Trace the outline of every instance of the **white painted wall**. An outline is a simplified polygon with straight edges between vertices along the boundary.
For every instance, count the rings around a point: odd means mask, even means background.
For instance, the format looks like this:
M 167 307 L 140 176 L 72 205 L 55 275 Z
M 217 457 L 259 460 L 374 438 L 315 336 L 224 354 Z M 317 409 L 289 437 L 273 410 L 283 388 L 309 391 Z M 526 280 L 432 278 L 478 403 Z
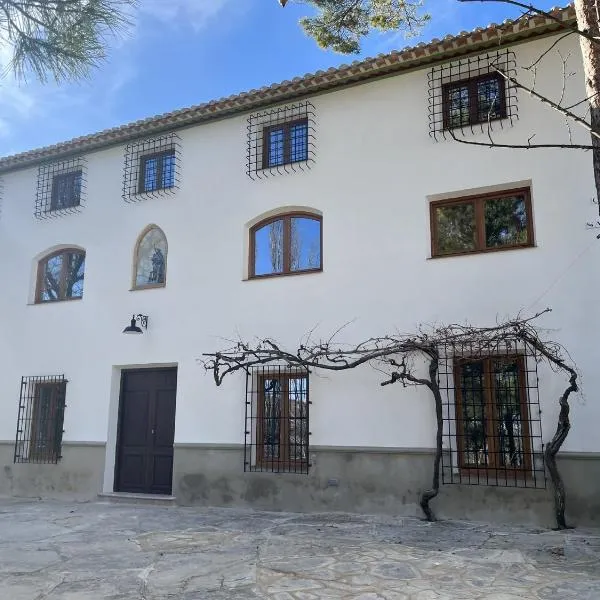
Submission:
M 310 172 L 252 181 L 245 175 L 246 116 L 240 116 L 182 131 L 182 186 L 176 195 L 127 205 L 122 199 L 123 146 L 88 155 L 88 199 L 82 213 L 43 221 L 34 218 L 36 168 L 4 175 L 4 201 L 0 224 L 0 255 L 4 256 L 3 292 L 0 296 L 0 439 L 14 439 L 21 375 L 67 374 L 66 441 L 105 441 L 114 434 L 120 365 L 177 364 L 179 369 L 175 442 L 238 443 L 243 442 L 244 377 L 233 377 L 219 389 L 196 362 L 197 356 L 227 344 L 221 337 L 272 336 L 292 348 L 314 326 L 323 336 L 351 320 L 339 339 L 353 341 L 396 330 L 409 331 L 419 323 L 464 321 L 483 324 L 520 311 L 554 307 L 542 323 L 570 350 L 583 375 L 584 395 L 573 402 L 573 428 L 564 448 L 574 451 L 600 451 L 596 433 L 600 412 L 595 396 L 600 386 L 600 371 L 597 365 L 599 243 L 584 224 L 594 218 L 591 156 L 578 151 L 491 150 L 432 140 L 428 134 L 427 69 L 311 98 L 317 113 L 317 160 Z M 353 374 L 315 376 L 311 382 L 313 445 L 428 447 L 434 446 L 434 410 L 425 390 L 405 390 L 398 386 L 380 387 L 378 374 L 366 368 Z M 428 203 L 432 196 L 531 182 L 536 248 L 430 260 Z M 248 224 L 262 214 L 283 206 L 309 206 L 323 213 L 323 273 L 244 282 Z M 57 244 L 79 245 L 87 250 L 85 290 L 83 300 L 32 306 L 33 258 Z M 132 255 L 137 236 L 150 222 L 161 226 L 169 240 L 168 279 L 165 289 L 130 291 Z M 518 124 L 496 136 L 501 143 L 521 142 L 535 131 L 537 141 L 566 139 L 561 116 L 520 92 Z M 553 434 L 562 379 L 544 370 L 540 381 L 545 439 Z M 569 81 L 567 102 L 584 96 L 576 39 L 560 42 L 564 54 L 572 50 L 571 68 L 579 73 Z M 538 75 L 539 89 L 557 92 L 561 84 L 558 57 L 552 53 Z M 548 39 L 514 47 L 519 64 L 529 63 L 552 41 Z M 133 312 L 150 316 L 149 330 L 142 336 L 121 335 Z M 574 130 L 575 139 L 587 144 L 587 134 Z

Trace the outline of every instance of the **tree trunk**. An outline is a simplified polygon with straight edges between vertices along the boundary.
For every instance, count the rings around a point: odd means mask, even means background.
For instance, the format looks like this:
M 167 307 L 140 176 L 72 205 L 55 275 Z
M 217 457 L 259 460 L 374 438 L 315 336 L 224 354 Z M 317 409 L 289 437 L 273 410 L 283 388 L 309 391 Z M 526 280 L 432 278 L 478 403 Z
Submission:
M 600 133 L 600 11 L 597 0 L 575 0 L 574 5 L 576 13 L 578 29 L 585 31 L 598 38 L 598 42 L 594 42 L 587 38 L 579 36 L 582 55 L 585 80 L 586 94 L 589 99 L 590 113 L 590 120 L 593 131 Z M 600 202 L 600 139 L 592 134 L 593 158 L 593 163 L 596 191 L 596 200 Z

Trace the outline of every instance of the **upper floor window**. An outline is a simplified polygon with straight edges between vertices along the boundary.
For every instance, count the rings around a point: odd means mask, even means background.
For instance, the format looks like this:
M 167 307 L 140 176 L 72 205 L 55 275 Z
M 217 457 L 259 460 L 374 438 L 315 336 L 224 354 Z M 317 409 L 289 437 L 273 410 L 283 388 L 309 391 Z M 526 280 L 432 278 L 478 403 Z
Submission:
M 167 242 L 165 234 L 159 227 L 152 225 L 145 230 L 139 237 L 136 245 L 134 266 L 135 268 L 133 289 L 140 289 L 164 286 L 166 282 L 167 246 Z
M 443 85 L 443 100 L 444 124 L 445 128 L 452 128 L 483 123 L 493 120 L 504 118 L 506 113 L 505 80 L 499 73 L 490 73 L 476 77 Z
M 301 161 L 306 161 L 308 157 L 308 119 L 304 118 L 296 121 L 269 126 L 264 128 L 263 137 L 263 168 L 274 167 Z
M 303 273 L 322 270 L 322 220 L 320 216 L 307 213 L 291 213 L 275 216 L 260 222 L 250 230 L 250 277 L 255 277 Z
M 85 202 L 87 162 L 84 156 L 76 156 L 62 161 L 43 163 L 38 166 L 38 170 L 35 207 L 35 217 L 40 218 L 49 218 L 79 211 Z
M 532 469 L 530 432 L 527 397 L 526 371 L 523 356 L 492 356 L 485 358 L 460 360 L 455 364 L 457 436 L 458 440 L 459 466 L 464 469 L 500 469 L 504 472 L 519 472 L 524 476 Z
M 150 192 L 162 189 L 172 188 L 175 184 L 175 152 L 173 148 L 165 151 L 142 156 L 140 159 L 140 171 L 139 192 L 142 193 Z
M 38 272 L 36 296 L 36 302 L 40 303 L 56 301 L 77 299 L 82 298 L 83 294 L 85 265 L 85 252 L 78 249 L 67 248 L 53 253 L 40 260 L 38 264 Z
M 440 256 L 508 249 L 533 245 L 533 230 L 530 195 L 529 188 L 435 202 L 430 204 L 432 243 L 432 256 Z
M 54 175 L 52 182 L 51 197 L 51 210 L 56 210 L 78 206 L 80 202 L 82 179 L 82 171 L 79 170 L 71 172 Z

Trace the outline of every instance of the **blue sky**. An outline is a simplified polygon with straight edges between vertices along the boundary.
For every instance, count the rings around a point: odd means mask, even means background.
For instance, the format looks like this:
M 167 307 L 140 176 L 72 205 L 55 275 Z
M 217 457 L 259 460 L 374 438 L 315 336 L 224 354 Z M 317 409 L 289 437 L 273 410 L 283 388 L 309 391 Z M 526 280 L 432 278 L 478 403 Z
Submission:
M 361 55 L 350 57 L 319 49 L 302 31 L 297 22 L 308 11 L 307 7 L 292 2 L 283 10 L 276 0 L 140 0 L 140 7 L 135 17 L 135 25 L 124 39 L 112 42 L 108 59 L 87 81 L 59 86 L 52 84 L 41 85 L 32 79 L 18 84 L 9 75 L 0 80 L 0 156 L 54 143 L 147 117 L 247 90 L 406 46 L 496 22 L 519 14 L 518 9 L 496 2 L 461 3 L 456 0 L 426 0 L 425 8 L 432 16 L 431 22 L 417 38 L 406 39 L 400 34 L 373 35 L 365 41 Z M 539 7 L 549 7 L 552 3 L 545 0 Z

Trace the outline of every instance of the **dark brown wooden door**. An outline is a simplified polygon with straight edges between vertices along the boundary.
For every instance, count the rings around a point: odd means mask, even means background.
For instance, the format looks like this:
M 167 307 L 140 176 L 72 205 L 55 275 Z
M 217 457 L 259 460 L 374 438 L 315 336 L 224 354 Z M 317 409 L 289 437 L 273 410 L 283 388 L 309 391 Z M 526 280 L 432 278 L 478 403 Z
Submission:
M 115 491 L 154 494 L 172 494 L 173 449 L 175 422 L 177 368 L 122 371 L 119 419 L 119 430 L 115 480 Z

